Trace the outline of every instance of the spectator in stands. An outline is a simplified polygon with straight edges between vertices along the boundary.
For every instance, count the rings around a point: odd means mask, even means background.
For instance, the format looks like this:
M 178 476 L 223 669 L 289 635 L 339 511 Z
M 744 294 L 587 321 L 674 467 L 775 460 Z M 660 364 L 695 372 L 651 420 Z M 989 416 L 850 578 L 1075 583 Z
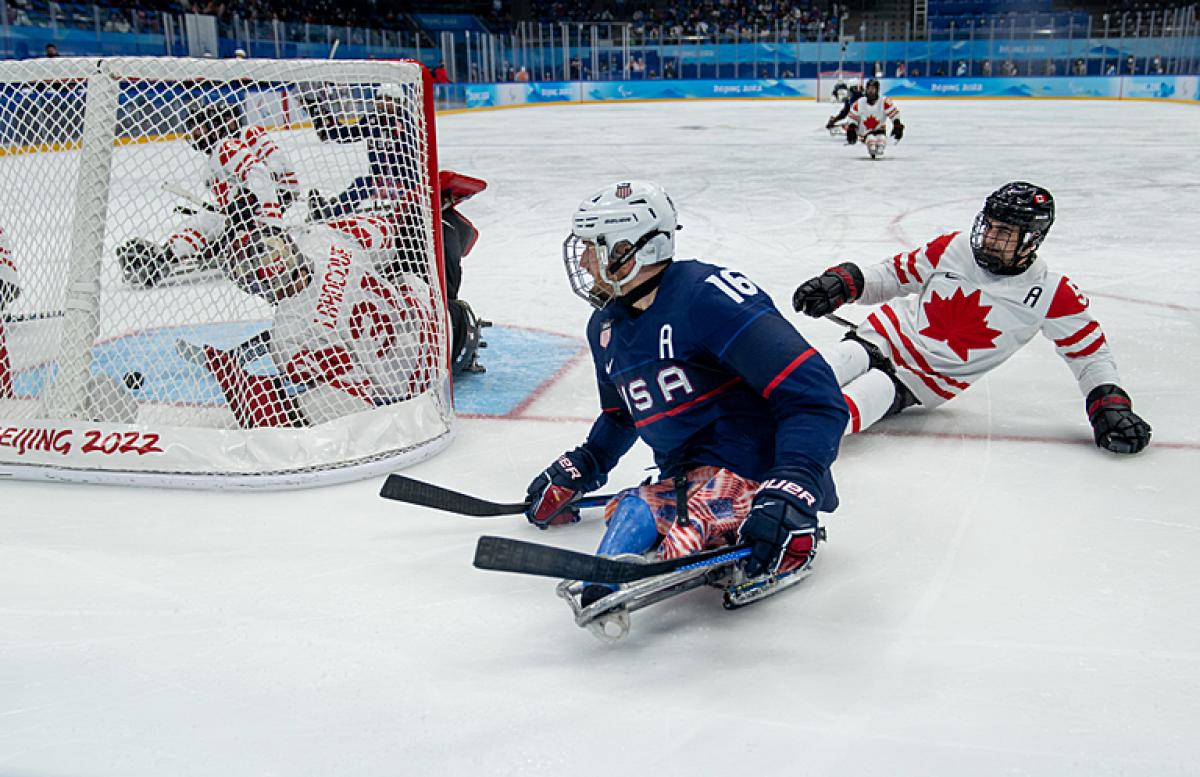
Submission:
M 432 79 L 433 83 L 442 83 L 440 84 L 450 83 L 450 79 L 447 72 L 444 62 L 439 62 L 432 72 Z
M 525 67 L 521 66 L 516 72 L 513 80 L 517 82 L 529 82 L 529 75 Z
M 881 78 L 885 77 L 884 67 L 882 63 L 878 61 L 876 61 L 873 66 L 874 78 Z
M 1152 74 L 1159 75 L 1164 74 L 1165 71 L 1161 57 L 1156 55 L 1153 59 L 1151 63 L 1149 72 Z
M 905 63 L 901 61 L 897 61 L 895 67 L 895 78 L 904 78 L 906 75 L 906 67 Z
M 677 78 L 675 62 L 671 60 L 667 60 L 664 65 L 663 78 L 666 79 L 675 79 Z M 783 77 L 790 77 L 790 75 L 786 75 Z
M 956 67 L 955 74 L 956 77 L 964 77 L 968 75 L 968 69 L 967 64 L 965 60 L 960 60 Z
M 1045 71 L 1045 76 L 1057 76 L 1057 65 L 1055 60 L 1051 59 L 1046 62 Z
M 993 69 L 992 64 L 990 60 L 983 60 L 981 67 L 981 75 L 985 77 L 989 77 L 993 75 Z
M 1084 59 L 1076 59 L 1072 68 L 1072 75 L 1077 76 L 1083 76 L 1087 74 L 1087 68 Z
M 60 56 L 57 46 L 53 43 L 47 43 L 45 46 L 45 58 L 56 58 Z
M 640 80 L 644 78 L 645 70 L 645 65 L 639 56 L 633 56 L 630 63 L 631 79 Z
M 1125 74 L 1130 75 L 1135 75 L 1137 71 L 1136 64 L 1136 60 L 1133 55 L 1129 55 L 1126 60 Z
M 1019 74 L 1014 62 L 1010 59 L 1006 59 L 1002 66 L 1002 74 L 1007 77 L 1014 77 Z

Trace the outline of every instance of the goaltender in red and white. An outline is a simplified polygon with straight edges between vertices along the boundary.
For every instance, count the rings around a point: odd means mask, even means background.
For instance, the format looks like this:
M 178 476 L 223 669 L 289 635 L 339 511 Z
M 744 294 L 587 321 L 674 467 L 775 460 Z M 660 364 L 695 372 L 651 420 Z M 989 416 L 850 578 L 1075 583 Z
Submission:
M 1116 364 L 1100 323 L 1090 314 L 1088 299 L 1065 275 L 1051 271 L 1037 252 L 1055 220 L 1054 200 L 1047 189 L 1024 182 L 1010 182 L 988 196 L 969 233 L 950 232 L 919 248 L 865 268 L 846 261 L 799 285 L 792 300 L 795 309 L 814 317 L 828 315 L 846 303 L 883 304 L 836 346 L 822 351 L 842 387 L 851 417 L 846 433 L 862 431 L 883 418 L 918 404 L 931 409 L 955 398 L 983 376 L 1007 360 L 1039 333 L 1051 341 L 1079 384 L 1096 445 L 1115 453 L 1130 454 L 1143 450 L 1151 440 L 1151 427 L 1132 410 L 1132 399 L 1121 387 Z
M 412 272 L 400 253 L 402 225 L 389 217 L 361 215 L 307 227 L 293 238 L 285 232 L 247 231 L 234 242 L 227 274 L 240 288 L 270 303 L 275 308 L 268 346 L 279 375 L 251 374 L 239 352 L 204 346 L 203 363 L 213 373 L 240 427 L 310 426 L 376 406 L 403 401 L 424 392 L 436 375 L 440 354 L 438 333 L 444 326 L 432 288 L 425 279 Z
M 240 110 L 229 102 L 197 100 L 190 108 L 187 119 L 188 141 L 195 149 L 207 155 L 208 187 L 212 206 L 196 208 L 162 245 L 140 238 L 131 239 L 118 247 L 117 256 L 127 281 L 136 286 L 153 287 L 174 271 L 188 266 L 203 269 L 220 266 L 233 238 L 252 223 L 262 226 L 282 228 L 283 210 L 299 197 L 299 180 L 285 153 L 261 126 L 241 126 Z

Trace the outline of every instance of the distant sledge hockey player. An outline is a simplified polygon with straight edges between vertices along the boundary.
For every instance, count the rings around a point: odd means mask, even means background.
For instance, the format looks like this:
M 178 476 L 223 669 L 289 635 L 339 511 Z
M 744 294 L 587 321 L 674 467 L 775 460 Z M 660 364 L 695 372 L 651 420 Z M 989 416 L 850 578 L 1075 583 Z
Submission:
M 835 99 L 841 100 L 842 106 L 838 114 L 830 117 L 825 128 L 837 137 L 845 132 L 845 127 L 841 124 L 848 116 L 853 106 L 863 95 L 862 88 L 857 84 L 853 84 L 848 87 L 845 83 L 840 82 L 835 85 L 833 92 Z
M 7 344 L 7 332 L 3 315 L 11 304 L 19 298 L 21 292 L 20 279 L 6 232 L 0 227 L 0 398 L 11 398 L 13 394 L 12 369 Z
M 173 271 L 189 264 L 198 269 L 210 269 L 222 264 L 231 239 L 252 224 L 262 228 L 282 229 L 283 212 L 299 193 L 299 181 L 287 157 L 261 126 L 240 127 L 240 112 L 236 106 L 223 100 L 197 99 L 189 108 L 187 119 L 188 139 L 193 148 L 207 155 L 209 174 L 207 184 L 212 200 L 212 208 L 200 208 L 191 213 L 182 226 L 162 246 L 142 238 L 127 239 L 117 250 L 117 257 L 127 283 L 141 287 L 155 287 Z
M 402 249 L 408 227 L 401 221 L 375 216 L 360 216 L 306 228 L 294 238 L 284 231 L 245 230 L 232 244 L 228 276 L 241 288 L 271 304 L 275 312 L 266 346 L 279 375 L 251 374 L 237 352 L 204 345 L 201 360 L 216 379 L 238 423 L 242 428 L 314 425 L 358 411 L 408 399 L 425 391 L 437 374 L 436 329 L 442 325 L 433 288 L 404 257 Z
M 849 111 L 845 130 L 847 143 L 853 145 L 861 138 L 873 158 L 882 155 L 886 142 L 888 121 L 892 122 L 892 136 L 897 142 L 903 138 L 905 127 L 898 117 L 899 110 L 890 99 L 881 96 L 879 80 L 871 79 L 866 84 L 865 95 L 855 101 Z
M 561 455 L 529 484 L 527 518 L 540 529 L 580 519 L 570 500 L 605 484 L 608 474 L 639 437 L 652 448 L 660 480 L 623 491 L 606 508 L 607 530 L 598 552 L 603 556 L 657 550 L 659 558 L 674 558 L 740 541 L 754 544 L 743 571 L 751 577 L 805 570 L 815 557 L 819 537 L 818 512 L 835 510 L 838 500 L 830 471 L 848 415 L 831 370 L 814 348 L 781 316 L 768 296 L 740 273 L 699 261 L 674 261 L 677 214 L 673 203 L 659 184 L 623 181 L 604 188 L 580 204 L 562 253 L 573 291 L 596 307 L 587 328 L 602 409 L 583 445 Z M 591 585 L 582 590 L 580 604 L 586 607 L 612 592 L 611 586 Z
M 883 418 L 917 404 L 932 409 L 958 396 L 986 373 L 1003 363 L 1040 332 L 1051 341 L 1078 381 L 1097 447 L 1128 455 L 1143 450 L 1151 440 L 1151 427 L 1133 411 L 1132 400 L 1121 387 L 1117 368 L 1100 325 L 1089 312 L 1089 300 L 1065 275 L 1052 272 L 1036 254 L 1055 219 L 1054 200 L 1046 189 L 1024 182 L 1011 182 L 989 195 L 968 236 L 958 231 L 942 235 L 922 247 L 864 268 L 847 261 L 799 285 L 792 299 L 795 309 L 813 317 L 828 315 L 846 303 L 884 304 L 826 355 L 843 389 L 852 418 L 847 433 L 862 431 Z
M 404 123 L 406 87 L 393 83 L 383 83 L 377 89 L 369 111 L 355 123 L 342 123 L 331 109 L 331 101 L 318 97 L 326 91 L 306 92 L 304 102 L 312 118 L 319 137 L 324 141 L 344 143 L 366 141 L 368 172 L 354 179 L 345 190 L 327 199 L 314 190 L 308 192 L 309 219 L 314 221 L 336 218 L 353 212 L 373 201 L 396 201 L 402 199 L 406 192 L 416 188 L 419 171 L 412 167 L 413 154 L 404 147 L 414 141 Z M 416 93 L 409 88 L 408 100 L 416 100 Z M 410 159 L 408 170 L 404 164 Z

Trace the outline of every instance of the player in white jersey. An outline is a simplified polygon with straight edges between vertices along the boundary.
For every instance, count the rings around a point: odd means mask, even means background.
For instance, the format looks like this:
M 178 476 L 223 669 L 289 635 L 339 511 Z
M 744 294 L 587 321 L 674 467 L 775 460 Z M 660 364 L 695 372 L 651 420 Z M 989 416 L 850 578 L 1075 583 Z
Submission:
M 189 140 L 193 147 L 206 154 L 209 173 L 207 184 L 213 205 L 193 211 L 181 226 L 161 246 L 140 238 L 131 239 L 118 248 L 117 255 L 127 281 L 138 286 L 154 286 L 174 270 L 184 267 L 203 269 L 218 266 L 232 236 L 243 231 L 250 224 L 268 228 L 280 228 L 284 209 L 299 195 L 299 181 L 285 153 L 274 142 L 264 128 L 258 126 L 240 127 L 237 109 L 225 101 L 199 101 L 190 108 L 188 119 Z
M 846 432 L 859 432 L 882 418 L 917 403 L 931 409 L 958 396 L 982 376 L 1005 361 L 1039 333 L 1052 341 L 1078 382 L 1097 446 L 1119 453 L 1135 453 L 1147 447 L 1152 428 L 1133 412 L 1130 397 L 1121 387 L 1116 365 L 1099 323 L 1090 315 L 1088 298 L 1064 275 L 1051 271 L 1036 253 L 1054 220 L 1054 203 L 1049 191 L 1025 182 L 1011 182 L 989 196 L 969 235 L 958 232 L 943 235 L 919 248 L 865 268 L 846 262 L 798 286 L 793 299 L 795 309 L 815 317 L 830 314 L 844 303 L 883 304 L 837 346 L 823 353 L 836 373 L 852 416 Z
M 846 135 L 847 143 L 852 145 L 862 138 L 872 157 L 881 155 L 886 144 L 888 121 L 892 122 L 892 137 L 898 141 L 902 139 L 905 128 L 898 116 L 899 110 L 890 99 L 881 96 L 879 81 L 871 78 L 866 85 L 865 95 L 854 102 L 849 111 L 846 122 Z
M 230 277 L 243 289 L 275 306 L 268 350 L 279 375 L 252 375 L 236 353 L 205 346 L 204 357 L 241 427 L 313 425 L 369 408 L 405 400 L 424 392 L 435 377 L 439 354 L 437 332 L 443 324 L 431 285 L 402 260 L 397 222 L 375 216 L 352 216 L 342 220 L 309 226 L 294 239 L 282 232 L 266 236 L 248 230 L 231 248 Z
M 0 316 L 20 296 L 21 289 L 19 276 L 9 243 L 6 232 L 0 227 Z M 11 365 L 7 345 L 7 336 L 4 319 L 0 317 L 0 398 L 9 398 L 13 394 Z

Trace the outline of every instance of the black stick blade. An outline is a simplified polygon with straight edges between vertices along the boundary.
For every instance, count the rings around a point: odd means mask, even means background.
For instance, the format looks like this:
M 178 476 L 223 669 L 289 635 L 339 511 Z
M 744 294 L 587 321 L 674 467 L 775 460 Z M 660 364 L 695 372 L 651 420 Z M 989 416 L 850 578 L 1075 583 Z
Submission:
M 622 584 L 695 566 L 715 566 L 731 563 L 749 554 L 749 546 L 741 545 L 700 552 L 686 557 L 647 563 L 612 559 L 540 544 L 492 536 L 483 536 L 478 540 L 474 562 L 475 568 L 598 583 Z
M 477 498 L 472 496 L 393 473 L 386 478 L 379 495 L 383 498 L 470 516 L 483 517 L 521 514 L 527 507 L 527 503 L 499 503 Z

